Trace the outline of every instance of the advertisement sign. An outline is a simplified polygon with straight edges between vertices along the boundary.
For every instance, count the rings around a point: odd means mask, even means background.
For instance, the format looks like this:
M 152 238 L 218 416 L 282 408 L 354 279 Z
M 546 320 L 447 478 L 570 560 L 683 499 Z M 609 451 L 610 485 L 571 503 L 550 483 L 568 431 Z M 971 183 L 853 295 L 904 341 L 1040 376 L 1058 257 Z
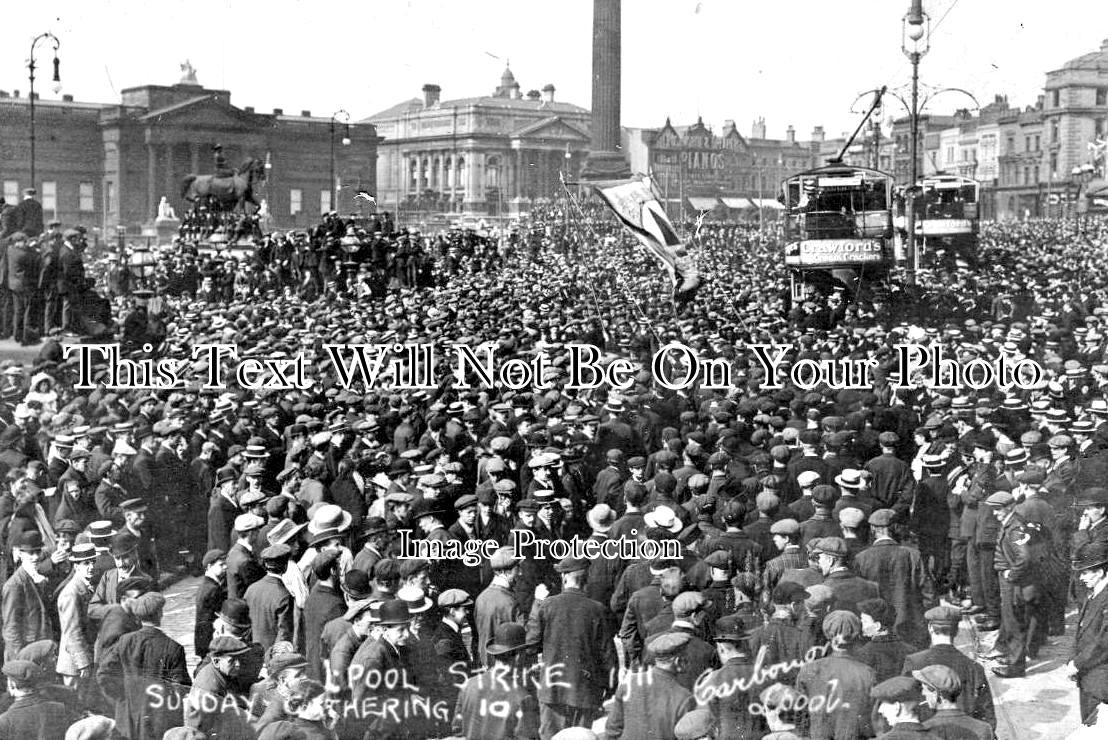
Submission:
M 862 265 L 883 263 L 884 258 L 881 240 L 871 239 L 830 239 L 828 240 L 807 240 L 791 243 L 786 247 L 786 264 L 792 266 Z

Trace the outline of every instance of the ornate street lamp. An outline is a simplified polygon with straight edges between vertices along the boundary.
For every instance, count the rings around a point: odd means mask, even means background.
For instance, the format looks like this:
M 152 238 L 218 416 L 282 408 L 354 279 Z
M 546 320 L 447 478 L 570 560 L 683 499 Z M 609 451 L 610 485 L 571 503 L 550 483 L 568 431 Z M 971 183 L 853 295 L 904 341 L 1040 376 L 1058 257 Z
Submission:
M 35 162 L 36 158 L 35 135 L 35 98 L 34 87 L 36 66 L 35 61 L 35 50 L 40 41 L 47 40 L 52 42 L 54 51 L 53 66 L 52 89 L 55 94 L 61 93 L 60 64 L 57 54 L 60 44 L 59 40 L 52 33 L 46 32 L 35 37 L 32 42 L 28 63 L 30 90 L 30 163 L 31 187 L 36 187 L 36 173 Z

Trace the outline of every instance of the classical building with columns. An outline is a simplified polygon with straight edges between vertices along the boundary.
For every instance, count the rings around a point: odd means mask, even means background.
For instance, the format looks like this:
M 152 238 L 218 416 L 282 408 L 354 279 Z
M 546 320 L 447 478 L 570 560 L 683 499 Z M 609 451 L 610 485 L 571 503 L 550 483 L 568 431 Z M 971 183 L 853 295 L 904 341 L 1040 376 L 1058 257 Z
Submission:
M 515 214 L 536 202 L 559 197 L 562 191 L 561 176 L 574 180 L 589 150 L 590 111 L 573 104 L 557 101 L 552 83 L 524 94 L 510 69 L 505 69 L 499 84 L 489 96 L 441 100 L 439 85 L 424 85 L 423 96 L 402 102 L 359 122 L 373 125 L 381 138 L 377 151 L 377 199 L 380 207 L 403 212 L 415 209 L 432 212 L 496 215 Z
M 290 116 L 279 108 L 265 114 L 233 105 L 229 91 L 204 88 L 196 80 L 194 70 L 186 64 L 181 82 L 169 86 L 147 85 L 123 90 L 119 104 L 77 102 L 67 95 L 60 100 L 36 100 L 36 188 L 48 219 L 56 217 L 66 225 L 83 224 L 108 239 L 123 225 L 131 235 L 151 226 L 163 196 L 179 216 L 191 205 L 182 199 L 182 179 L 190 173 L 207 174 L 214 170 L 213 144 L 221 143 L 228 167 L 237 167 L 249 158 L 269 162 L 266 181 L 258 187 L 255 198 L 265 200 L 274 228 L 305 227 L 317 223 L 322 212 L 337 209 L 344 213 L 357 210 L 353 198 L 359 188 L 375 192 L 377 135 L 372 124 L 335 122 L 331 116 L 313 116 L 309 110 Z M 0 91 L 0 180 L 6 200 L 17 199 L 21 189 L 30 186 L 29 103 L 27 96 Z

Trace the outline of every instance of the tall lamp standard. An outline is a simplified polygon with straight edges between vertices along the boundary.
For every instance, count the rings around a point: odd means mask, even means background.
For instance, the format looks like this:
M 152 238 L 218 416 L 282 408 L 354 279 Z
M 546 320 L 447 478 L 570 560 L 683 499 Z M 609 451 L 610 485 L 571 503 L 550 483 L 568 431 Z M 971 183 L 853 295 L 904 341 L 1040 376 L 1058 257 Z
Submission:
M 30 170 L 31 187 L 35 187 L 36 179 L 35 162 L 36 158 L 35 135 L 35 98 L 34 87 L 36 66 L 35 61 L 35 50 L 40 41 L 47 40 L 52 41 L 54 50 L 53 67 L 52 89 L 55 94 L 60 93 L 61 85 L 59 67 L 60 63 L 57 54 L 60 44 L 56 36 L 49 32 L 45 32 L 35 37 L 32 42 L 28 63 L 30 90 Z
M 918 134 L 919 117 L 918 94 L 918 69 L 920 60 L 929 50 L 930 26 L 930 17 L 923 11 L 922 0 L 911 0 L 910 7 L 902 22 L 902 51 L 908 58 L 912 66 L 910 121 L 911 137 L 910 151 L 911 161 L 908 192 L 907 275 L 907 280 L 910 285 L 915 283 L 918 258 L 916 245 L 915 214 L 916 182 L 918 178 Z
M 331 205 L 331 210 L 337 212 L 338 206 L 338 184 L 336 179 L 335 124 L 340 121 L 344 124 L 344 132 L 341 141 L 343 147 L 351 144 L 349 127 L 350 115 L 345 109 L 341 109 L 332 114 L 330 121 L 330 181 L 332 190 Z

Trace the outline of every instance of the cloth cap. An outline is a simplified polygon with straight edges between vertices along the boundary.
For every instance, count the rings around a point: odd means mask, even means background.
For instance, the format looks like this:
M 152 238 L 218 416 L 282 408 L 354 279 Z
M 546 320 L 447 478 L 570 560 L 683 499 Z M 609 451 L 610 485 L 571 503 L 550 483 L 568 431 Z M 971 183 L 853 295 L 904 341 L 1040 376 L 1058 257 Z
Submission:
M 920 683 L 914 678 L 906 676 L 896 676 L 880 683 L 871 690 L 871 696 L 875 702 L 900 703 L 921 703 L 923 699 Z
M 818 554 L 825 554 L 840 557 L 844 557 L 850 552 L 844 539 L 840 537 L 826 537 L 821 539 L 814 552 Z
M 559 573 L 569 573 L 587 570 L 590 565 L 590 561 L 586 559 L 573 557 L 571 556 L 563 559 L 554 566 L 555 571 Z
M 912 676 L 922 684 L 928 686 L 944 695 L 959 694 L 962 687 L 962 683 L 958 673 L 948 666 L 940 664 L 933 664 L 912 672 Z
M 165 604 L 165 598 L 161 593 L 155 592 L 148 592 L 134 599 L 131 603 L 130 610 L 134 617 L 141 620 L 145 619 L 149 620 L 161 613 Z
M 770 527 L 770 533 L 776 535 L 781 535 L 785 536 L 794 535 L 799 532 L 799 522 L 795 519 L 788 518 L 775 521 Z
M 815 486 L 812 493 L 812 500 L 814 504 L 827 507 L 832 506 L 839 497 L 839 491 L 835 486 L 827 484 L 820 484 Z
M 1011 493 L 1004 491 L 997 491 L 989 496 L 985 501 L 986 505 L 994 507 L 1002 507 L 1010 505 L 1014 503 L 1014 498 Z
M 505 570 L 516 566 L 519 562 L 516 557 L 514 547 L 502 547 L 495 551 L 491 559 L 490 564 L 492 570 Z
M 249 651 L 250 647 L 240 640 L 236 638 L 228 636 L 221 636 L 212 640 L 209 647 L 209 655 L 214 658 L 241 655 Z
M 799 486 L 803 488 L 810 487 L 816 484 L 821 478 L 820 474 L 813 471 L 804 471 L 797 475 L 797 482 Z
M 673 601 L 672 607 L 675 618 L 681 619 L 692 615 L 704 609 L 710 602 L 701 593 L 693 591 L 690 591 L 679 594 Z
M 962 614 L 960 610 L 954 607 L 948 606 L 937 606 L 928 610 L 924 613 L 924 617 L 927 622 L 931 624 L 950 626 L 954 626 L 960 624 L 962 618 Z
M 454 608 L 469 605 L 473 603 L 467 592 L 461 589 L 449 589 L 440 594 L 437 600 L 438 607 L 445 609 Z
M 237 516 L 234 523 L 235 530 L 241 533 L 249 532 L 264 525 L 264 520 L 258 515 L 250 513 L 245 513 Z
M 676 740 L 699 740 L 703 738 L 712 736 L 716 729 L 717 723 L 710 709 L 700 708 L 684 714 L 677 723 L 674 729 L 674 736 Z
M 217 549 L 212 549 L 206 552 L 202 559 L 202 567 L 206 568 L 216 561 L 225 560 L 227 556 L 227 553 L 221 549 L 215 548 Z
M 874 511 L 869 517 L 868 521 L 871 526 L 880 527 L 888 527 L 896 520 L 896 512 L 892 509 L 885 508 Z
M 43 671 L 38 665 L 31 661 L 27 660 L 14 659 L 5 662 L 2 669 L 4 674 L 9 677 L 18 680 L 26 682 L 33 682 L 38 680 L 42 677 Z
M 662 658 L 675 656 L 682 652 L 689 642 L 692 636 L 687 633 L 681 632 L 668 632 L 657 636 L 650 641 L 647 646 L 650 651 L 657 657 Z
M 857 639 L 861 634 L 861 622 L 859 617 L 851 611 L 843 610 L 831 611 L 823 620 L 822 627 L 825 636 L 830 640 L 837 638 L 845 642 L 851 642 Z
M 806 600 L 809 596 L 809 591 L 801 584 L 794 581 L 782 581 L 775 586 L 772 593 L 772 602 L 776 604 L 790 604 Z
M 860 526 L 865 517 L 864 511 L 856 507 L 847 507 L 840 510 L 838 517 L 841 526 L 851 528 L 856 528 Z

